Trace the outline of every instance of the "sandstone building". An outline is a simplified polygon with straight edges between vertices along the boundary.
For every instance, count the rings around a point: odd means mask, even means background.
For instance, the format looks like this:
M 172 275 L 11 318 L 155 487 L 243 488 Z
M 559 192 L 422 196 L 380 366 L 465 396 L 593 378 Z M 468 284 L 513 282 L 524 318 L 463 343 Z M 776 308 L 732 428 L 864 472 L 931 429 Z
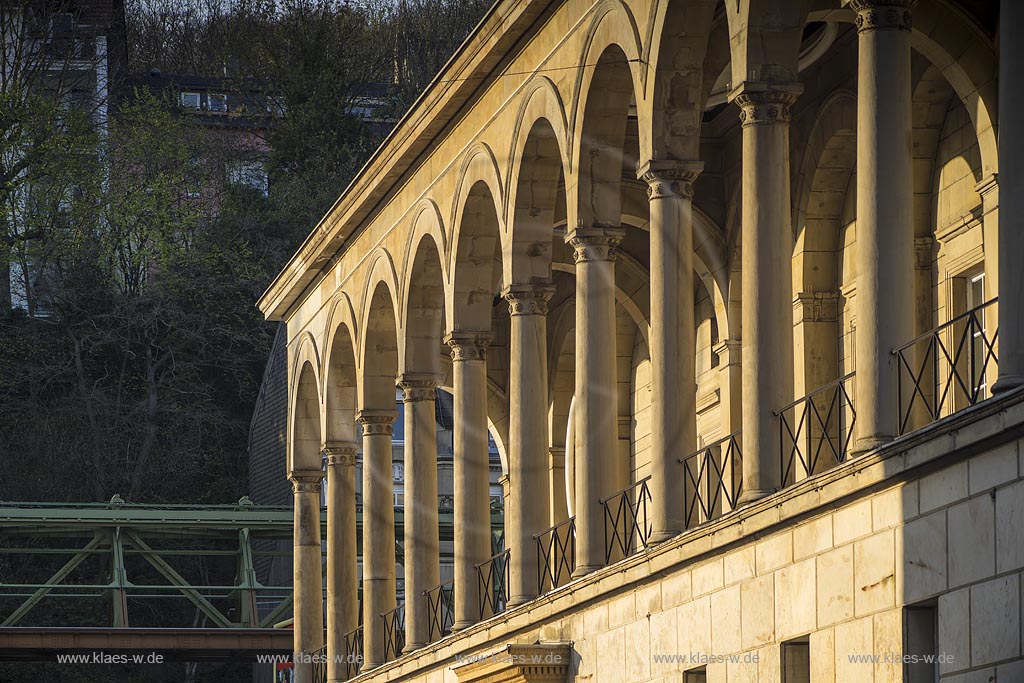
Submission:
M 297 680 L 422 681 L 686 681 L 1022 681 L 1022 571 L 1024 567 L 1024 320 L 1024 149 L 1022 93 L 1024 5 L 1012 0 L 500 0 L 309 237 L 259 303 L 288 329 L 288 470 L 295 501 L 295 650 L 327 653 L 328 669 L 299 663 Z M 454 580 L 439 581 L 435 388 L 454 395 Z M 391 447 L 397 385 L 404 393 L 404 605 L 396 601 Z M 488 519 L 487 434 L 502 453 L 505 548 L 492 556 Z M 319 494 L 327 477 L 327 605 L 321 597 Z M 356 569 L 355 453 L 362 453 L 362 573 Z M 361 672 L 333 658 L 360 654 Z

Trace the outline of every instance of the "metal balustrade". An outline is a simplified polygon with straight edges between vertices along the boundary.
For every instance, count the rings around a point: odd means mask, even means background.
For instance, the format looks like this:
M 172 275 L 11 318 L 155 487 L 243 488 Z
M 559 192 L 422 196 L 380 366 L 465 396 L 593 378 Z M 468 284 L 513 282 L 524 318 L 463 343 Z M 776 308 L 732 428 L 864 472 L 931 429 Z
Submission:
M 606 564 L 622 559 L 647 547 L 653 528 L 648 515 L 648 508 L 651 501 L 651 495 L 648 484 L 650 475 L 639 481 L 607 497 L 600 500 L 604 513 L 605 559 Z
M 854 433 L 856 414 L 853 397 L 855 373 L 850 373 L 793 402 L 775 413 L 779 419 L 781 486 L 788 486 L 802 479 L 835 466 L 847 460 Z
M 480 610 L 479 618 L 482 620 L 505 611 L 509 598 L 509 568 L 510 551 L 506 549 L 497 553 L 484 562 L 474 565 L 477 573 Z
M 427 641 L 432 642 L 450 634 L 454 619 L 454 579 L 450 579 L 422 593 L 423 598 L 427 601 L 428 628 Z
M 380 614 L 384 628 L 384 662 L 400 657 L 405 646 L 405 607 L 404 603 L 391 610 Z
M 327 658 L 327 646 L 325 645 L 312 653 L 312 677 L 313 683 L 327 683 L 327 675 L 328 671 Z
M 687 529 L 718 517 L 736 507 L 741 492 L 742 480 L 742 454 L 739 441 L 740 431 L 737 431 L 677 461 L 684 467 L 683 482 L 684 521 Z
M 363 658 L 364 633 L 362 624 L 358 627 L 345 635 L 345 655 L 344 659 L 346 680 L 357 675 L 361 669 Z
M 566 520 L 533 537 L 537 547 L 538 569 L 538 596 L 565 584 L 570 580 L 576 565 L 576 539 L 575 516 Z
M 918 337 L 892 352 L 897 358 L 898 370 L 897 388 L 899 411 L 899 433 L 902 435 L 988 398 L 998 370 L 998 358 L 995 350 L 998 337 L 998 327 L 990 331 L 987 319 L 999 299 L 995 298 Z

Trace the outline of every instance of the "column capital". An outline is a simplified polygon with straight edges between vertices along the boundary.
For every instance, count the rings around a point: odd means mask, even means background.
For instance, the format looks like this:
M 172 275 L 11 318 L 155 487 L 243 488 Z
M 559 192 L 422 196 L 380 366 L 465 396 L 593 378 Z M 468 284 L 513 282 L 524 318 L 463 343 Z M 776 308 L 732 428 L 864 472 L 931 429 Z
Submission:
M 548 283 L 529 283 L 525 284 L 511 284 L 502 291 L 502 296 L 509 302 L 509 310 L 511 316 L 526 315 L 546 315 L 548 311 L 548 302 L 555 292 L 555 285 Z
M 616 261 L 616 249 L 625 235 L 625 231 L 620 228 L 595 228 L 578 227 L 566 236 L 565 241 L 574 248 L 574 262 L 611 261 Z
M 693 184 L 704 168 L 704 163 L 700 161 L 650 160 L 639 166 L 637 172 L 637 177 L 648 184 L 647 193 L 649 199 L 674 198 L 692 199 L 694 194 L 693 189 Z
M 719 356 L 721 362 L 721 366 L 723 367 L 738 363 L 740 359 L 741 349 L 742 344 L 740 339 L 725 339 L 720 341 L 712 346 L 712 352 Z
M 292 483 L 292 489 L 294 494 L 307 493 L 320 493 L 324 474 L 322 470 L 293 470 L 289 473 L 288 478 Z
M 461 361 L 486 360 L 486 350 L 493 338 L 490 332 L 470 331 L 454 331 L 445 336 L 444 343 L 450 347 L 452 360 L 456 362 Z
M 917 0 L 849 0 L 848 7 L 857 13 L 855 24 L 859 33 L 880 30 L 896 30 L 910 32 L 912 28 L 912 10 L 917 4 Z
M 355 466 L 355 457 L 358 450 L 358 444 L 354 442 L 340 441 L 330 441 L 323 444 L 321 451 L 327 466 Z
M 803 91 L 803 86 L 798 83 L 779 84 L 756 82 L 745 82 L 731 92 L 729 98 L 741 108 L 740 117 L 742 126 L 782 124 L 788 124 L 791 119 L 790 109 Z
M 393 432 L 393 424 L 396 414 L 395 410 L 383 409 L 368 409 L 359 411 L 356 418 L 357 422 L 361 424 L 364 436 L 380 435 L 382 434 L 391 435 Z
M 835 322 L 838 318 L 839 291 L 829 292 L 798 292 L 793 300 L 794 318 L 794 324 L 802 322 L 810 323 L 815 322 Z
M 930 270 L 933 264 L 935 254 L 936 242 L 933 236 L 929 235 L 924 237 L 914 237 L 915 270 Z
M 398 385 L 403 391 L 403 403 L 409 403 L 419 401 L 434 401 L 436 398 L 436 390 L 440 384 L 436 376 L 429 374 L 422 374 L 406 373 L 399 377 Z

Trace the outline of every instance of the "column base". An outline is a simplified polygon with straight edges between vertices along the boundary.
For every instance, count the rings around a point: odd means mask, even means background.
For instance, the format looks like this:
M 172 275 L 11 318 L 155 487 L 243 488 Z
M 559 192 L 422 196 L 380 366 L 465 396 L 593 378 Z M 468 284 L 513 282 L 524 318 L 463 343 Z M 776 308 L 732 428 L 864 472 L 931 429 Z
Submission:
M 858 457 L 871 451 L 881 447 L 893 441 L 895 437 L 888 435 L 877 435 L 866 437 L 856 440 L 850 452 L 850 457 Z
M 402 654 L 408 654 L 424 647 L 428 644 L 426 643 L 406 643 L 402 650 Z
M 1005 393 L 1024 386 L 1024 376 L 1018 375 L 999 376 L 997 380 L 993 385 L 992 390 L 993 394 Z
M 381 666 L 385 663 L 383 662 L 378 663 L 374 662 L 369 662 L 367 661 L 362 664 L 360 669 L 360 673 L 364 673 Z
M 478 623 L 478 621 L 458 621 L 453 624 L 451 628 L 451 632 L 454 633 L 458 631 L 464 630 Z
M 774 488 L 768 488 L 764 489 L 747 489 L 742 492 L 737 502 L 739 504 L 744 504 L 753 502 L 774 494 L 778 490 Z
M 648 540 L 648 544 L 659 544 L 669 540 L 677 536 L 681 533 L 681 530 L 669 529 L 667 530 L 653 531 Z
M 520 595 L 516 596 L 510 596 L 506 606 L 508 608 L 514 608 L 535 600 L 539 596 L 533 595 Z
M 580 565 L 575 568 L 571 574 L 571 578 L 576 579 L 587 575 L 604 567 L 606 565 Z

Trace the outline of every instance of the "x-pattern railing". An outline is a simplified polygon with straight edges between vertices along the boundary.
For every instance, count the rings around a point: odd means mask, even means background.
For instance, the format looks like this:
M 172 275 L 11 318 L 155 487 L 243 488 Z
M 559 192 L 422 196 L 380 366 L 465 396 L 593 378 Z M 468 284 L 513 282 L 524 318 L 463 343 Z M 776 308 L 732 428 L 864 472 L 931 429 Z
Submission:
M 648 515 L 648 511 L 651 495 L 648 484 L 650 475 L 639 481 L 599 501 L 604 508 L 605 564 L 628 556 L 641 549 L 647 547 L 653 528 Z
M 427 603 L 428 625 L 428 642 L 432 642 L 450 634 L 454 619 L 454 579 L 451 579 L 423 592 L 423 596 Z
M 781 456 L 781 484 L 787 486 L 798 480 L 846 461 L 853 438 L 856 415 L 853 401 L 854 373 L 850 373 L 793 402 L 775 413 L 779 420 Z
M 478 579 L 478 588 L 481 620 L 505 611 L 509 598 L 509 565 L 510 551 L 506 549 L 497 553 L 484 562 L 475 565 Z
M 975 404 L 987 397 L 987 376 L 999 366 L 996 350 L 998 328 L 990 332 L 986 327 L 986 315 L 998 300 L 993 299 L 916 338 L 893 352 L 897 357 L 898 367 L 899 430 L 901 435 L 921 426 L 913 424 L 916 415 L 926 415 L 929 421 L 935 421 L 958 410 Z
M 576 563 L 576 538 L 575 517 L 570 518 L 533 537 L 537 547 L 538 575 L 538 595 L 565 584 L 570 579 Z
M 362 624 L 354 630 L 345 634 L 345 678 L 348 679 L 353 677 L 359 673 L 363 658 L 364 631 Z
M 390 661 L 397 658 L 401 655 L 405 645 L 405 607 L 404 603 L 391 610 L 381 614 L 384 628 L 384 661 Z
M 312 653 L 312 673 L 313 683 L 327 683 L 327 646 L 325 645 Z
M 710 520 L 736 507 L 741 492 L 742 456 L 739 440 L 740 432 L 737 431 L 678 461 L 684 467 L 683 480 L 683 495 L 686 529 Z

